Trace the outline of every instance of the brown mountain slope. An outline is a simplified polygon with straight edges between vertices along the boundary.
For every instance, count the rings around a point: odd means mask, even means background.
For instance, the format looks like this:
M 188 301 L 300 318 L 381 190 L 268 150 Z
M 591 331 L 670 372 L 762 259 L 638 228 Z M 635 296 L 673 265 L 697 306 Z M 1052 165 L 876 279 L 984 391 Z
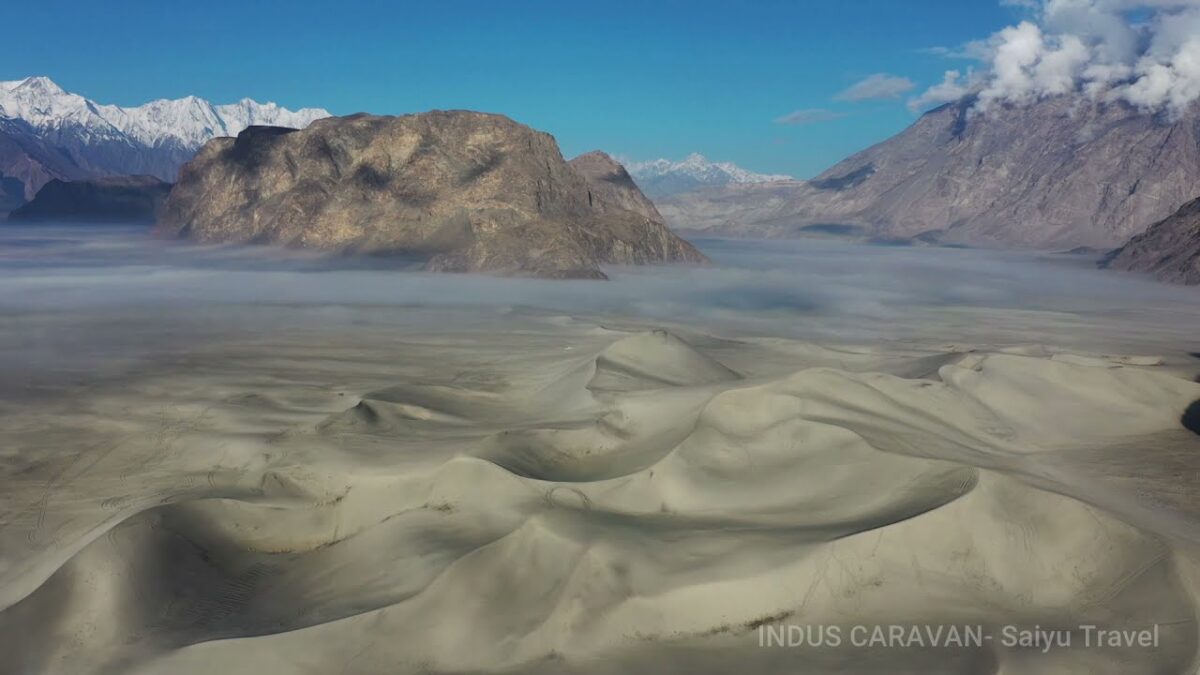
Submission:
M 732 186 L 682 195 L 660 202 L 659 208 L 672 226 L 754 236 L 795 236 L 806 226 L 825 224 L 860 225 L 868 235 L 902 238 L 919 236 L 940 241 L 989 246 L 1022 247 L 1117 246 L 1193 198 L 1200 181 L 1200 115 L 1195 108 L 1177 120 L 1151 115 L 1123 103 L 1101 103 L 1063 95 L 1026 105 L 997 108 L 984 115 L 972 112 L 970 98 L 929 111 L 902 133 L 844 160 L 813 180 Z
M 562 156 L 553 137 L 498 115 L 466 111 L 435 111 L 397 117 L 359 115 L 319 120 L 303 131 L 254 126 L 233 139 L 211 140 L 184 169 L 168 200 L 158 229 L 202 241 L 261 242 L 351 252 L 416 254 L 427 258 L 427 269 L 557 277 L 602 278 L 601 263 L 703 262 L 705 257 L 659 222 L 607 202 Z
M 1160 280 L 1186 284 L 1200 284 L 1200 198 L 1186 204 L 1169 217 L 1151 225 L 1145 232 L 1134 237 L 1125 245 L 1108 256 L 1103 264 L 1110 268 L 1152 273 Z
M 636 213 L 655 222 L 664 223 L 661 215 L 650 199 L 645 196 L 623 166 L 606 153 L 596 150 L 576 157 L 568 163 L 587 179 L 592 195 L 599 200 L 602 206 L 607 205 Z

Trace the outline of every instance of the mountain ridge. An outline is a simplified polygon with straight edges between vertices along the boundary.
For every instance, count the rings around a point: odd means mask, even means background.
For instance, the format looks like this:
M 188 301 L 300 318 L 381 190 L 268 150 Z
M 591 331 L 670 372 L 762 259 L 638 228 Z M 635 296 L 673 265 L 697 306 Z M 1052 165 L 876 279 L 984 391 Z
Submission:
M 836 164 L 812 180 L 725 186 L 660 199 L 658 207 L 673 228 L 737 236 L 789 237 L 803 235 L 806 227 L 833 223 L 859 227 L 867 236 L 1008 248 L 1116 247 L 1194 198 L 1200 186 L 1200 116 L 1195 105 L 1177 119 L 1148 113 L 1122 101 L 1106 102 L 1065 95 L 1021 105 L 995 106 L 985 114 L 972 111 L 971 96 L 930 110 L 903 131 Z
M 0 81 L 0 182 L 7 178 L 0 201 L 16 201 L 16 182 L 20 182 L 20 198 L 28 202 L 50 179 L 77 180 L 116 175 L 149 175 L 173 183 L 181 166 L 192 157 L 202 144 L 215 137 L 232 136 L 254 124 L 301 127 L 330 114 L 322 108 L 308 108 L 292 111 L 269 102 L 264 104 L 245 98 L 233 104 L 218 105 L 194 96 L 177 99 L 158 99 L 139 106 L 130 107 L 102 104 L 63 89 L 48 78 L 40 76 L 11 81 Z
M 785 180 L 792 180 L 791 176 L 779 174 L 763 174 L 750 171 L 730 162 L 712 162 L 700 153 L 692 153 L 682 160 L 674 161 L 662 158 L 645 161 L 634 161 L 619 157 L 620 162 L 647 195 L 653 198 L 661 198 L 705 187 L 766 182 Z
M 611 156 L 601 150 L 593 150 L 569 160 L 568 164 L 587 179 L 591 190 L 599 199 L 602 209 L 607 204 L 632 212 L 659 223 L 664 223 L 663 218 L 651 200 L 645 196 L 625 167 Z
M 43 187 L 34 198 L 13 211 L 9 216 L 11 222 L 43 222 L 97 224 L 103 223 L 122 224 L 153 224 L 168 195 L 171 185 L 151 176 L 109 176 L 75 181 L 52 180 Z

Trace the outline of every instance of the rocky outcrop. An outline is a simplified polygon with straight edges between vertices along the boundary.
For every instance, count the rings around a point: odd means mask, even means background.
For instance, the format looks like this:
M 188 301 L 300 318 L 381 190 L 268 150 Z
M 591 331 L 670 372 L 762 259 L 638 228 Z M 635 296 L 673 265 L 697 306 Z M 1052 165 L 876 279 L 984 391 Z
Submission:
M 554 138 L 499 115 L 465 111 L 436 111 L 399 117 L 360 115 L 319 120 L 303 131 L 253 126 L 235 138 L 211 140 L 183 170 L 160 219 L 159 231 L 205 242 L 270 243 L 343 252 L 412 254 L 425 258 L 427 269 L 565 278 L 602 278 L 601 263 L 703 262 L 704 256 L 648 214 L 627 208 L 637 197 L 589 180 L 562 158 Z
M 1074 96 L 1058 96 L 1025 105 L 996 106 L 985 114 L 974 111 L 970 98 L 929 111 L 899 135 L 846 159 L 811 181 L 789 181 L 731 186 L 681 195 L 658 202 L 659 209 L 673 227 L 749 236 L 796 236 L 809 226 L 834 224 L 856 226 L 869 236 L 1003 247 L 1058 248 L 1119 246 L 1150 223 L 1161 220 L 1194 197 L 1200 181 L 1200 112 L 1196 107 L 1176 118 L 1150 114 L 1121 102 L 1094 101 Z
M 1150 273 L 1162 281 L 1186 284 L 1200 284 L 1200 198 L 1186 204 L 1169 217 L 1150 226 L 1145 232 L 1134 237 L 1124 246 L 1118 249 L 1105 258 L 1101 265 L 1110 268 Z
M 154 222 L 168 195 L 171 185 L 151 176 L 128 176 L 99 178 L 81 181 L 63 181 L 55 179 L 43 186 L 32 200 L 11 213 L 9 219 L 14 222 L 52 221 L 57 222 L 150 224 Z
M 663 223 L 663 218 L 650 199 L 645 196 L 624 167 L 610 156 L 602 151 L 597 150 L 576 157 L 568 163 L 587 180 L 592 199 L 600 209 L 617 208 L 635 213 L 655 222 Z

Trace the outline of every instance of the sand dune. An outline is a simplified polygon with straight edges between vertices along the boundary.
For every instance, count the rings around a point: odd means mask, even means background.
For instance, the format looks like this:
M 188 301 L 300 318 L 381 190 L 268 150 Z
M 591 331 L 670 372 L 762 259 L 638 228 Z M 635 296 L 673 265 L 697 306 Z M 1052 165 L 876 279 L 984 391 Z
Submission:
M 1200 387 L 1155 355 L 1071 354 L 1040 345 L 999 349 L 823 346 L 787 339 L 727 339 L 550 319 L 521 319 L 520 339 L 496 340 L 489 330 L 397 339 L 366 327 L 350 345 L 308 334 L 270 343 L 226 344 L 55 403 L 7 407 L 0 542 L 0 668 L 11 673 L 730 673 L 1195 673 L 1200 529 L 1196 500 L 1199 438 L 1180 423 Z M 760 626 L 885 623 L 1136 627 L 1160 625 L 1158 648 L 1028 650 L 994 643 L 973 648 L 771 648 L 760 646 Z

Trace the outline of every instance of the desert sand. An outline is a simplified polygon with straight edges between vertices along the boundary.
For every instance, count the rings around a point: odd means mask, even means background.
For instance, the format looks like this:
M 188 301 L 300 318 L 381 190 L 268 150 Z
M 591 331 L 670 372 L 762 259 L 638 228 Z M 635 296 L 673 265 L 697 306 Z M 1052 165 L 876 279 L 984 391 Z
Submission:
M 1060 300 L 1029 300 L 1004 260 L 985 270 L 969 251 L 857 252 L 909 270 L 909 260 L 941 261 L 938 302 L 926 295 L 928 266 L 884 284 L 829 275 L 830 288 L 862 288 L 833 309 L 779 295 L 800 279 L 772 277 L 858 250 L 830 248 L 750 266 L 745 252 L 708 244 L 713 270 L 610 271 L 610 284 L 455 278 L 443 282 L 396 270 L 248 271 L 240 250 L 184 265 L 170 248 L 131 259 L 124 240 L 99 238 L 0 258 L 0 275 L 14 292 L 0 302 L 0 439 L 0 673 L 87 673 L 811 673 L 1148 674 L 1197 672 L 1200 553 L 1200 439 L 1193 421 L 1200 394 L 1194 339 L 1200 307 L 1177 289 L 1049 262 L 1057 288 L 1078 284 Z M 764 627 L 892 625 L 983 626 L 996 640 L 968 647 L 761 646 Z M 1081 624 L 1122 631 L 1157 626 L 1157 646 L 1084 647 Z M 1073 646 L 1048 650 L 1000 644 L 1004 626 L 1071 631 Z M 699 288 L 707 305 L 676 292 Z

